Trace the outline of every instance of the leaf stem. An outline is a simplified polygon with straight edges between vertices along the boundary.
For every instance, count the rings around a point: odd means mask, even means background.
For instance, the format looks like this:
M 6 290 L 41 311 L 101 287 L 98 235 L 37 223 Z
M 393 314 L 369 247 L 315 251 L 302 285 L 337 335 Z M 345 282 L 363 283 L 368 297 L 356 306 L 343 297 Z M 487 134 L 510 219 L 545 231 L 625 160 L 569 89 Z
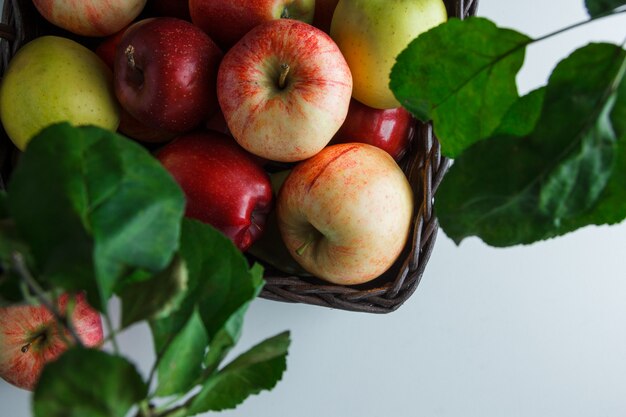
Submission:
M 106 314 L 103 314 L 104 318 L 104 321 L 107 328 L 108 336 L 107 334 L 107 339 L 110 340 L 113 347 L 114 352 L 118 355 L 120 355 L 120 350 L 119 345 L 117 341 L 116 335 L 116 331 L 115 331 L 110 317 L 108 313 L 104 313 Z
M 11 257 L 14 269 L 23 281 L 36 296 L 37 300 L 53 315 L 56 321 L 66 329 L 68 330 L 75 344 L 82 347 L 83 345 L 70 320 L 67 316 L 62 314 L 48 297 L 43 289 L 31 274 L 27 267 L 23 256 L 20 252 L 14 251 L 11 255 Z

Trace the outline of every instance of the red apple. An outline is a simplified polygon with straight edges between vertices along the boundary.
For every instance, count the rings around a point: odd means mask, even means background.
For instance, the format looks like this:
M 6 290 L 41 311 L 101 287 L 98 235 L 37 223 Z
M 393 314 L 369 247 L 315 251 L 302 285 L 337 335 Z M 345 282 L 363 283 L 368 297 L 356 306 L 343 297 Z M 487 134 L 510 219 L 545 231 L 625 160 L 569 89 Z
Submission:
M 179 133 L 189 131 L 203 122 L 218 109 L 216 93 L 216 78 L 222 52 L 206 34 L 189 22 L 176 18 L 161 17 L 146 19 L 136 23 L 127 30 L 117 48 L 114 70 L 114 86 L 116 95 L 122 107 L 138 120 L 149 127 Z
M 314 6 L 315 0 L 258 0 L 254 1 L 242 0 L 189 0 L 189 6 L 192 22 L 201 28 L 225 50 L 229 49 L 233 45 L 249 31 L 256 26 L 267 21 L 286 17 L 306 22 L 311 24 L 314 14 Z
M 339 0 L 315 0 L 315 12 L 313 22 L 312 24 L 327 33 L 330 33 L 330 28 L 332 19 L 334 12 Z
M 123 135 L 141 142 L 152 143 L 161 143 L 171 140 L 179 134 L 167 131 L 163 129 L 155 128 L 146 125 L 132 116 L 129 112 L 122 108 L 120 112 L 120 121 L 117 131 Z
M 132 22 L 144 8 L 147 0 L 83 0 L 79 1 L 73 0 L 32 0 L 35 6 L 43 17 L 50 22 L 60 27 L 76 34 L 88 36 L 107 36 L 117 32 Z
M 18 305 L 0 308 L 0 377 L 18 387 L 29 390 L 33 390 L 46 363 L 55 359 L 63 353 L 67 348 L 66 340 L 71 342 L 72 338 L 67 330 L 63 335 L 59 333 L 59 325 L 52 313 L 43 306 Z M 75 304 L 72 311 L 71 322 L 82 343 L 86 346 L 93 347 L 100 345 L 103 339 L 103 329 L 99 313 L 89 306 L 83 294 L 79 294 L 74 297 Z M 60 313 L 65 314 L 70 297 L 67 293 L 58 298 L 57 305 Z
M 336 284 L 349 285 L 364 283 L 378 277 L 391 267 L 403 249 L 410 231 L 413 209 L 413 196 L 411 187 L 403 172 L 387 152 L 371 145 L 359 143 L 330 145 L 313 157 L 298 164 L 291 172 L 281 187 L 277 200 L 277 217 L 279 229 L 284 242 L 293 258 L 307 271 L 320 278 Z
M 400 160 L 408 148 L 410 140 L 413 135 L 415 127 L 415 122 L 410 113 L 402 107 L 391 109 L 376 109 L 365 105 L 352 98 L 346 119 L 341 127 L 332 140 L 330 144 L 356 142 L 367 143 L 387 151 L 396 161 Z
M 272 161 L 291 162 L 305 159 L 314 155 L 327 145 L 344 121 L 348 110 L 352 89 L 352 76 L 344 58 L 336 45 L 326 33 L 308 24 L 290 19 L 280 19 L 267 22 L 256 27 L 227 52 L 220 66 L 218 74 L 218 100 L 230 131 L 239 144 L 250 152 Z
M 187 197 L 186 216 L 212 225 L 231 239 L 240 250 L 244 251 L 261 236 L 264 228 L 266 217 L 272 206 L 272 192 L 269 178 L 265 171 L 256 163 L 253 157 L 244 150 L 231 138 L 216 132 L 188 134 L 177 138 L 159 150 L 156 155 L 165 168 L 170 172 L 181 187 Z

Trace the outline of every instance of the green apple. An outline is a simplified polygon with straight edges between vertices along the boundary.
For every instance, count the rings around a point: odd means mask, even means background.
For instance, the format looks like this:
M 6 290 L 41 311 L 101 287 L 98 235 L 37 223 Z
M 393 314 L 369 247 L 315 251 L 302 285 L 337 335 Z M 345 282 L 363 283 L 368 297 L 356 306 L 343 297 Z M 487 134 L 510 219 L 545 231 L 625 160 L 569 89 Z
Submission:
M 347 61 L 353 77 L 353 97 L 364 104 L 379 109 L 395 108 L 401 106 L 389 88 L 389 74 L 397 56 L 416 37 L 447 20 L 447 12 L 443 0 L 339 0 L 332 19 L 330 34 L 339 47 Z
M 66 38 L 54 36 L 43 36 L 35 39 L 20 49 L 10 62 L 0 87 L 0 120 L 9 137 L 19 150 L 24 150 L 32 137 L 45 127 L 53 123 L 65 121 L 75 125 L 96 125 L 106 129 L 116 130 L 119 122 L 119 108 L 113 91 L 111 71 L 95 53 L 75 41 Z

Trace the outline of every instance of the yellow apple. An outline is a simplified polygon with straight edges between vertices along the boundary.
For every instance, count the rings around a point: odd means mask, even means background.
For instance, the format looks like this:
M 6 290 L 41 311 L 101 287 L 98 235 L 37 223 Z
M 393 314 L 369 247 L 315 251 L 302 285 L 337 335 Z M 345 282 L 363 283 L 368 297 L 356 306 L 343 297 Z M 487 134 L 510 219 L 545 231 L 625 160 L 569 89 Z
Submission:
M 119 107 L 113 91 L 111 71 L 95 53 L 73 40 L 55 36 L 43 36 L 35 39 L 22 47 L 10 62 L 0 87 L 0 120 L 8 136 L 20 150 L 24 150 L 32 137 L 45 127 L 53 123 L 65 121 L 75 125 L 96 125 L 113 131 L 117 129 L 119 121 Z
M 446 21 L 447 15 L 445 5 L 442 0 L 339 0 L 332 19 L 330 34 L 339 47 L 349 65 L 353 78 L 353 97 L 368 106 L 380 109 L 395 108 L 401 106 L 389 88 L 389 76 L 398 54 L 414 39 L 422 33 Z

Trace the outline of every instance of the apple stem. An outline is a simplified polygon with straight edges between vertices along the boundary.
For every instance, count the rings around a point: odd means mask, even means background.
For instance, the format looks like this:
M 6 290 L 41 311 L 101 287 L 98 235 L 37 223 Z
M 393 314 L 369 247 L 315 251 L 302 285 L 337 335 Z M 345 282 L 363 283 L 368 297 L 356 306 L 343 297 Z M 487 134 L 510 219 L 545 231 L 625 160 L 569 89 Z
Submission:
M 27 353 L 29 350 L 31 345 L 35 343 L 40 340 L 42 340 L 46 338 L 46 334 L 45 333 L 41 333 L 36 336 L 28 343 L 20 348 L 22 353 Z
M 46 309 L 50 311 L 59 324 L 66 328 L 78 346 L 83 346 L 82 342 L 79 337 L 67 316 L 64 316 L 53 304 L 51 300 L 49 300 L 43 289 L 31 274 L 26 265 L 23 255 L 19 252 L 15 251 L 11 255 L 12 262 L 16 272 L 20 277 L 35 294 L 38 300 Z M 25 347 L 27 352 L 29 347 Z
M 280 66 L 280 70 L 281 70 L 279 78 L 278 85 L 279 89 L 283 89 L 285 86 L 286 82 L 286 78 L 290 70 L 290 66 L 286 63 L 282 63 Z
M 290 18 L 289 11 L 287 7 L 284 7 L 280 17 L 282 19 L 286 19 Z
M 314 236 L 310 236 L 301 246 L 296 249 L 296 251 L 295 251 L 297 255 L 302 256 L 306 250 L 315 239 L 315 237 Z
M 128 45 L 126 49 L 125 48 L 125 53 L 129 67 L 134 70 L 136 66 L 134 55 L 135 49 L 132 45 Z

